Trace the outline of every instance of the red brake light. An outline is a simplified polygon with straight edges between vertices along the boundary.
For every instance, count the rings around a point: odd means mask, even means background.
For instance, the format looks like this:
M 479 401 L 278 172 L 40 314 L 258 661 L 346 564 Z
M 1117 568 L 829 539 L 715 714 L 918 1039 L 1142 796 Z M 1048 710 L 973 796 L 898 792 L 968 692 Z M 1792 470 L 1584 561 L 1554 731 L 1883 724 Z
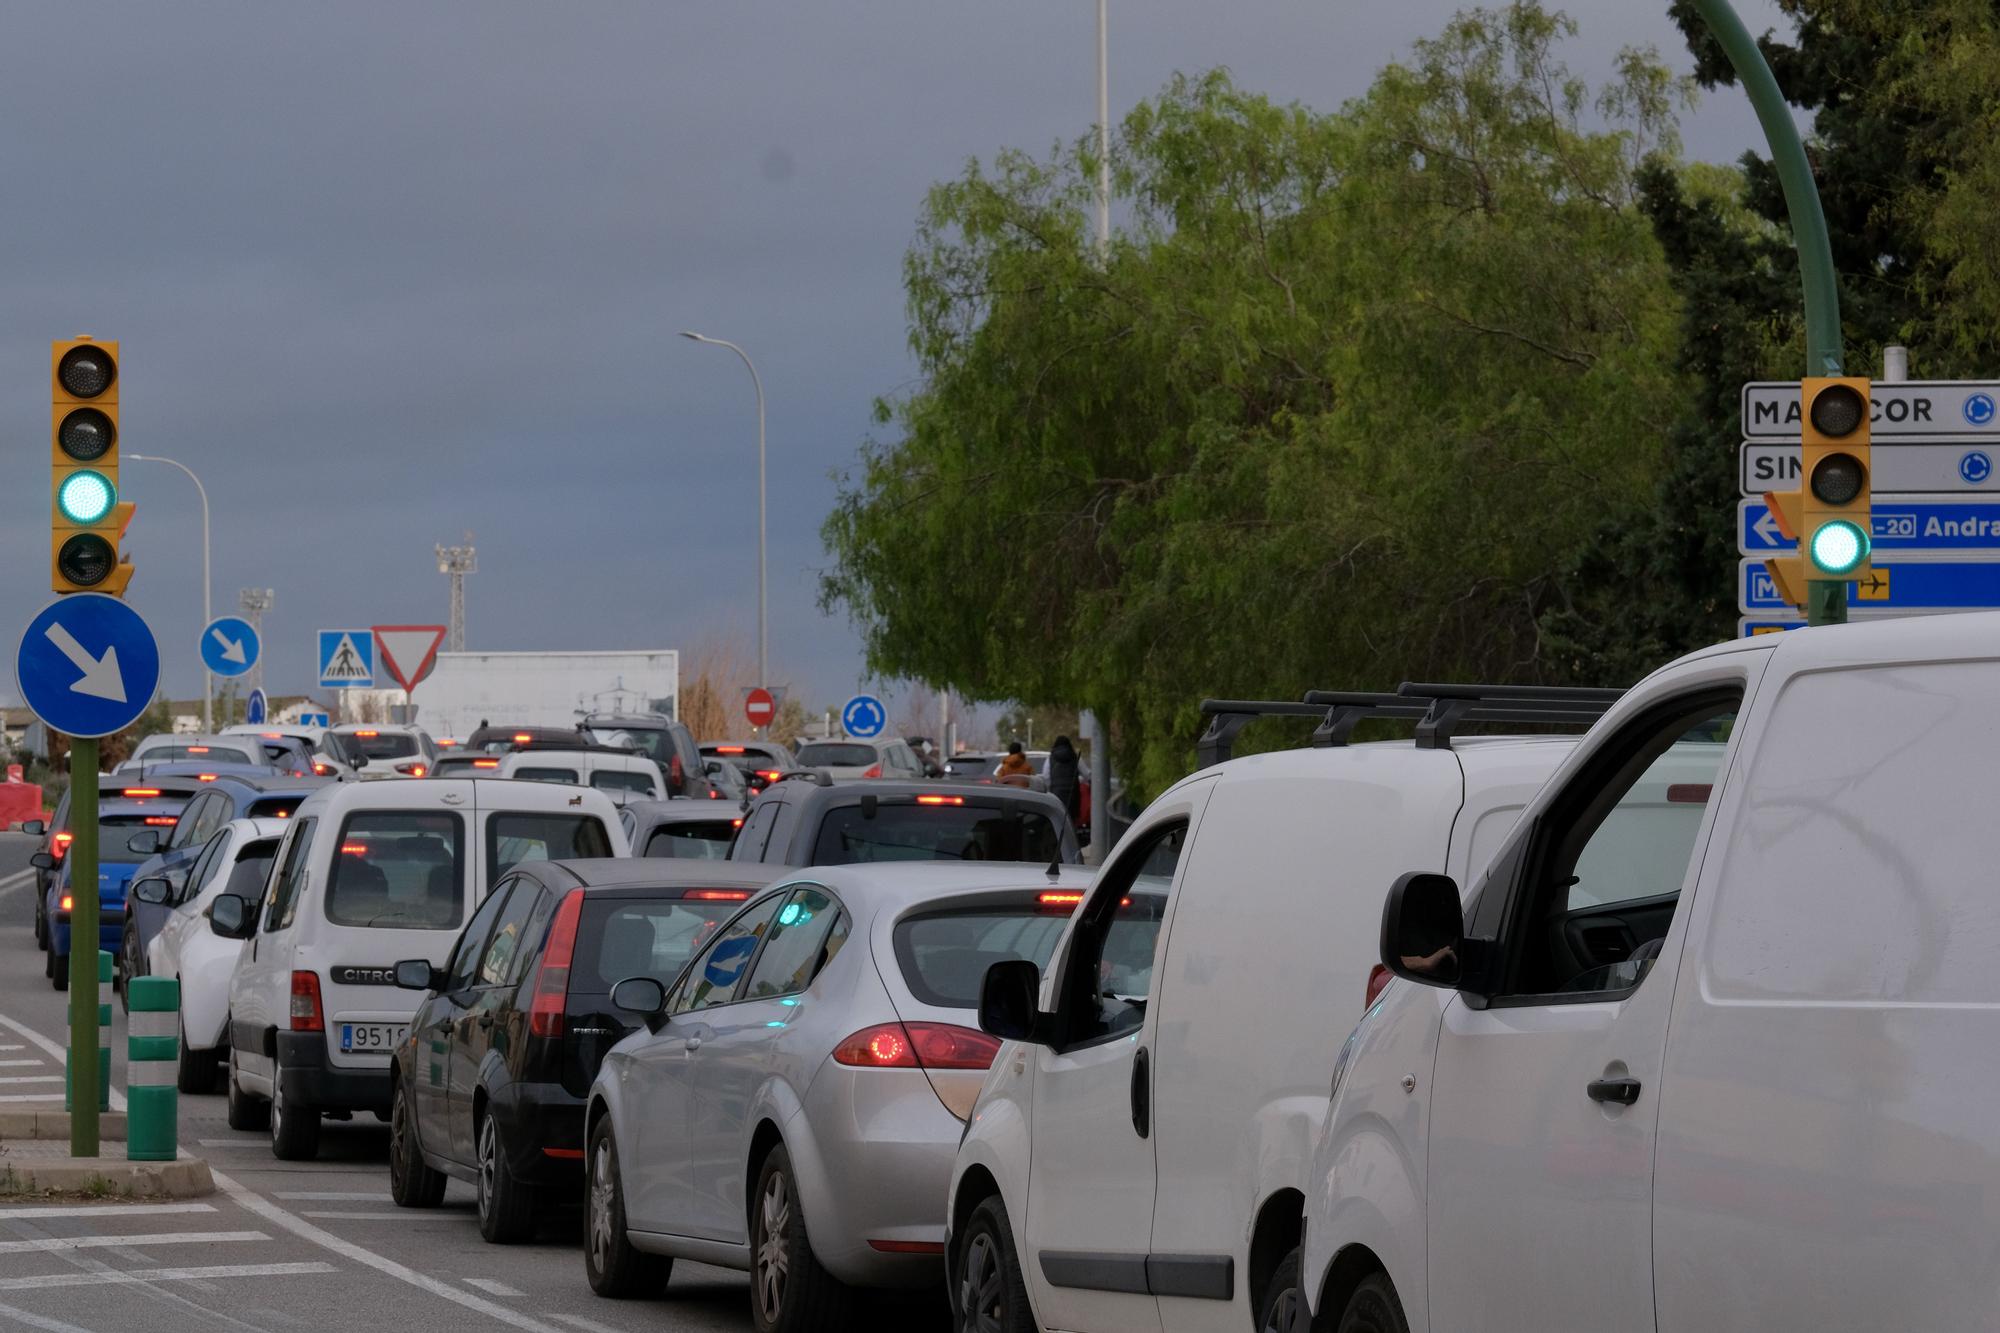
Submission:
M 277 740 L 286 739 L 282 733 L 270 732 L 260 734 L 264 739 Z
M 59 902 L 59 910 L 65 912 L 71 911 L 73 907 L 73 897 L 69 894 L 60 895 Z
M 966 800 L 961 796 L 921 795 L 916 798 L 916 804 L 930 806 L 963 806 Z
M 396 770 L 412 777 L 419 778 L 426 776 L 428 770 L 427 766 L 421 763 L 398 765 Z
M 177 823 L 177 818 L 168 816 L 149 816 L 144 819 L 145 825 L 160 827 L 174 827 Z
M 1367 980 L 1364 1005 L 1364 1010 L 1373 1006 L 1391 979 L 1393 975 L 1385 965 L 1378 963 L 1371 967 Z
M 1079 891 L 1046 891 L 1038 894 L 1038 902 L 1045 906 L 1073 906 L 1082 902 L 1084 895 Z
M 210 747 L 200 746 L 188 746 L 185 751 L 189 754 L 206 754 L 210 752 Z
M 495 759 L 473 760 L 473 767 L 483 769 L 497 769 L 500 765 L 500 760 Z
M 570 972 L 583 897 L 582 889 L 571 889 L 559 906 L 550 928 L 549 939 L 537 974 L 530 1007 L 529 1030 L 532 1036 L 555 1039 L 563 1034 Z
M 324 1032 L 324 1023 L 319 980 L 315 971 L 292 971 L 291 976 L 290 1031 Z
M 721 793 L 716 789 L 712 787 L 709 794 L 710 799 L 721 799 Z
M 532 742 L 533 738 L 531 733 L 521 732 L 523 733 L 515 733 L 512 737 L 513 742 L 517 744 L 527 744 Z
M 761 777 L 767 782 L 775 782 L 780 778 L 782 770 L 773 769 L 769 770 L 756 770 L 756 776 Z
M 127 798 L 135 798 L 158 797 L 162 794 L 160 789 L 138 788 L 128 788 L 123 790 L 122 795 Z
M 324 776 L 333 773 L 331 767 L 323 763 L 315 762 L 314 766 L 314 774 Z
M 740 755 L 746 753 L 745 747 L 739 746 L 722 745 L 715 747 L 718 754 L 725 754 Z
M 878 763 L 868 768 L 861 776 L 865 778 L 880 778 L 882 775 L 882 766 Z
M 732 828 L 740 829 L 745 821 L 739 817 L 731 820 Z
M 453 748 L 458 746 L 459 742 L 454 738 L 438 738 L 433 742 L 440 748 Z
M 747 899 L 749 895 L 748 890 L 712 889 L 692 889 L 683 894 L 684 899 L 703 901 L 741 901 Z
M 671 760 L 668 775 L 670 783 L 676 790 L 682 788 L 684 783 L 684 770 L 683 761 L 677 753 Z
M 54 859 L 61 860 L 66 853 L 74 837 L 72 833 L 65 831 L 55 834 L 52 846 Z
M 197 774 L 197 780 L 203 782 L 210 782 L 215 781 L 218 775 L 210 773 Z
M 989 1069 L 1002 1043 L 984 1032 L 948 1024 L 929 1022 L 889 1023 L 857 1031 L 837 1045 L 832 1056 L 837 1063 L 854 1067 L 879 1068 Z
M 359 738 L 375 738 L 379 736 L 379 732 L 375 730 L 358 730 L 352 734 Z
M 354 856 L 365 856 L 368 851 L 367 845 L 356 843 L 343 843 L 339 849 L 342 854 Z

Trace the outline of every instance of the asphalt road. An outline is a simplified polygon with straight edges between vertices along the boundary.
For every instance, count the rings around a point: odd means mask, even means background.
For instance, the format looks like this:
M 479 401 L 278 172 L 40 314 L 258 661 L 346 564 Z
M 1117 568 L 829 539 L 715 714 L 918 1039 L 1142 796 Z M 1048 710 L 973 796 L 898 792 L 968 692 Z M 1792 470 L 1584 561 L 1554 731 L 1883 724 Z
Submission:
M 746 1279 L 730 1271 L 680 1263 L 663 1300 L 621 1303 L 595 1298 L 584 1281 L 579 1213 L 554 1214 L 534 1244 L 489 1246 L 478 1235 L 470 1187 L 454 1183 L 439 1211 L 400 1211 L 388 1197 L 387 1129 L 372 1121 L 328 1125 L 318 1162 L 289 1164 L 272 1158 L 264 1135 L 229 1131 L 220 1094 L 181 1099 L 181 1146 L 210 1162 L 221 1190 L 209 1199 L 171 1204 L 0 1204 L 0 1327 L 71 1333 L 364 1329 L 377 1317 L 409 1329 L 607 1333 L 630 1330 L 750 1330 Z M 33 940 L 31 891 L 22 875 L 36 840 L 0 832 L 0 1104 L 60 1106 L 65 999 L 48 984 Z M 931 1310 L 898 1309 L 887 1313 L 896 1327 L 943 1327 Z M 123 1087 L 122 1018 L 115 1030 L 113 1088 Z

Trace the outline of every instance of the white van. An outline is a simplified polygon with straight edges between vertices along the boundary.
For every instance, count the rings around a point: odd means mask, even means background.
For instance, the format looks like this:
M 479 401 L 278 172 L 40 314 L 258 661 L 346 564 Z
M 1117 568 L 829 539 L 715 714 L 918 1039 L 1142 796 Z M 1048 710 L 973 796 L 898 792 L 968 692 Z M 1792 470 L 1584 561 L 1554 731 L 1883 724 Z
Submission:
M 645 755 L 617 750 L 595 748 L 566 750 L 532 748 L 514 751 L 498 757 L 497 775 L 503 778 L 587 786 L 606 792 L 615 802 L 665 799 L 669 788 L 659 764 Z
M 1008 1329 L 1038 1327 L 1078 1333 L 1259 1328 L 1291 1307 L 1305 1164 L 1328 1097 L 1327 1071 L 1342 1039 L 1373 995 L 1381 886 L 1388 867 L 1413 862 L 1463 877 L 1480 869 L 1575 740 L 1558 737 L 1452 737 L 1464 720 L 1582 722 L 1599 715 L 1617 692 L 1513 690 L 1409 685 L 1403 695 L 1308 695 L 1313 705 L 1210 704 L 1213 742 L 1261 711 L 1324 714 L 1320 747 L 1247 756 L 1199 771 L 1159 796 L 1127 833 L 1078 908 L 1044 978 L 1028 963 L 1001 964 L 987 973 L 981 1027 L 1014 1042 L 996 1058 L 954 1165 L 947 1249 L 955 1307 Z M 1420 719 L 1418 741 L 1339 744 L 1357 720 L 1370 715 Z M 1115 910 L 1136 884 L 1168 892 L 1163 917 L 1143 923 Z
M 225 892 L 208 908 L 212 930 L 225 937 L 249 939 L 230 982 L 228 1116 L 232 1129 L 269 1128 L 274 1154 L 287 1159 L 315 1156 L 322 1113 L 389 1112 L 391 1049 L 402 1039 L 421 996 L 395 987 L 394 963 L 423 956 L 442 965 L 466 919 L 490 886 L 523 860 L 630 855 L 616 809 L 603 792 L 515 781 L 430 779 L 342 784 L 321 788 L 296 808 L 260 905 Z
M 1339 1085 L 1310 1170 L 1303 1270 L 1312 1330 L 1658 1329 L 1670 1333 L 1733 1329 L 2000 1329 L 2000 1262 L 1992 1244 L 2000 1155 L 1991 1052 L 2000 1038 L 2000 828 L 1989 802 L 2000 723 L 2000 615 L 1937 616 L 1810 629 L 1712 648 L 1663 668 L 1627 695 L 1535 799 L 1462 914 L 1457 886 L 1428 873 L 1396 880 L 1382 922 L 1383 963 L 1419 985 L 1393 984 L 1328 1071 Z M 1692 817 L 1664 822 L 1645 811 L 1663 788 Z

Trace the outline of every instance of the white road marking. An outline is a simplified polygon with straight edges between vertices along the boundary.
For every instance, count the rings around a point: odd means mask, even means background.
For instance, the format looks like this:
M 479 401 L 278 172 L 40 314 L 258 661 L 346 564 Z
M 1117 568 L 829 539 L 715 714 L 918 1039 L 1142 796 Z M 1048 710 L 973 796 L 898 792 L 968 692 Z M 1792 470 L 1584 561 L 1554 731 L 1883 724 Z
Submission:
M 212 1244 L 270 1240 L 268 1234 L 258 1231 L 215 1231 L 211 1232 L 173 1232 L 127 1235 L 103 1235 L 0 1241 L 0 1254 L 33 1253 L 102 1248 L 139 1247 L 178 1244 Z
M 0 1290 L 23 1290 L 102 1285 L 131 1285 L 171 1281 L 199 1281 L 234 1278 L 293 1276 L 330 1274 L 338 1271 L 333 1265 L 317 1262 L 289 1262 L 254 1265 L 224 1265 L 178 1268 L 161 1268 L 60 1273 L 14 1278 L 0 1278 Z
M 549 1317 L 584 1333 L 621 1333 L 621 1331 L 599 1322 L 578 1315 L 558 1313 L 551 1313 Z
M 25 1059 L 0 1059 L 0 1067 L 29 1067 L 42 1065 L 46 1062 L 39 1058 L 27 1058 Z
M 385 1191 L 362 1192 L 315 1191 L 280 1191 L 273 1194 L 274 1198 L 290 1201 L 356 1201 L 379 1202 L 386 1201 L 390 1197 Z
M 435 1221 L 462 1219 L 469 1215 L 464 1212 L 446 1212 L 410 1210 L 373 1212 L 361 1211 L 302 1211 L 299 1216 L 316 1219 Z
M 0 1013 L 0 1026 L 18 1034 L 56 1060 L 59 1066 L 66 1062 L 67 1056 L 66 1048 L 10 1017 Z M 125 1098 L 121 1090 L 114 1085 L 109 1091 L 110 1108 L 114 1111 L 124 1111 L 126 1107 Z
M 25 1044 L 0 1044 L 0 1052 L 6 1052 L 26 1050 Z
M 34 1329 L 42 1330 L 46 1333 L 91 1333 L 91 1331 L 72 1324 L 0 1303 L 0 1318 L 4 1318 Z
M 495 1279 L 481 1278 L 465 1278 L 465 1283 L 491 1295 L 506 1298 L 520 1298 L 526 1296 L 523 1292 Z
M 0 1103 L 20 1103 L 60 1101 L 64 1100 L 64 1094 L 50 1093 L 46 1094 L 28 1094 L 0 1095 Z
M 52 1205 L 0 1208 L 0 1219 L 102 1216 L 131 1216 L 180 1213 L 211 1213 L 216 1211 L 213 1205 L 196 1202 L 172 1202 L 168 1203 L 142 1204 L 84 1205 L 80 1206 Z
M 34 1083 L 61 1082 L 65 1076 L 59 1074 L 48 1075 L 10 1076 L 0 1077 L 0 1085 L 14 1085 Z
M 0 879 L 0 893 L 8 892 L 16 888 L 25 886 L 33 877 L 34 872 L 32 867 L 26 869 Z

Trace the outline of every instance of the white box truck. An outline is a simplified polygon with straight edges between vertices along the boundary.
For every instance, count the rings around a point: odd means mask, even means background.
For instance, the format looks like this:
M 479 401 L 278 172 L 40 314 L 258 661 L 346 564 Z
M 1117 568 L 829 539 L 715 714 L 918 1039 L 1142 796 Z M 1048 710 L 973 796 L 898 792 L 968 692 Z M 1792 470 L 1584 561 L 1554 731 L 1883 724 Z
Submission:
M 572 726 L 589 713 L 655 713 L 678 716 L 678 651 L 656 650 L 569 652 L 489 652 L 439 653 L 435 669 L 413 692 L 417 724 L 434 737 L 465 739 L 485 720 L 497 725 Z

